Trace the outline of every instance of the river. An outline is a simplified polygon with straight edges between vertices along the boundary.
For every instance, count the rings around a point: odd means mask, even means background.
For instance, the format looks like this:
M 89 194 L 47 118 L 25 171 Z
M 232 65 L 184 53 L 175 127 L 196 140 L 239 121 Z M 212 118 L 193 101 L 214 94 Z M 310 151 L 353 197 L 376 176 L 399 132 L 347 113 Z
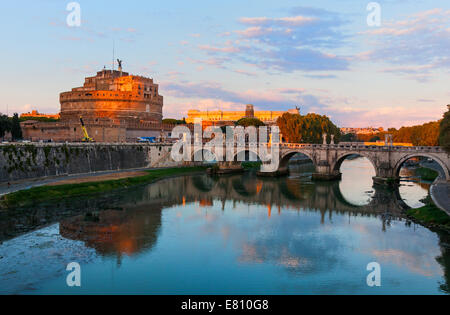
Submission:
M 342 163 L 343 180 L 330 183 L 311 182 L 312 167 L 308 165 L 292 166 L 289 177 L 275 178 L 258 178 L 253 172 L 216 178 L 205 175 L 196 175 L 165 179 L 153 184 L 86 199 L 80 198 L 0 213 L 0 294 L 285 294 L 448 294 L 450 259 L 448 234 L 433 231 L 404 219 L 402 208 L 406 204 L 414 208 L 422 205 L 420 200 L 427 196 L 429 184 L 408 179 L 403 181 L 397 192 L 372 186 L 374 171 L 369 161 L 363 158 L 356 158 Z M 68 287 L 66 265 L 76 261 L 81 267 L 81 287 Z M 368 286 L 366 279 L 369 273 L 367 264 L 377 262 L 381 268 L 381 286 Z M 411 176 L 410 170 L 404 169 L 401 176 Z

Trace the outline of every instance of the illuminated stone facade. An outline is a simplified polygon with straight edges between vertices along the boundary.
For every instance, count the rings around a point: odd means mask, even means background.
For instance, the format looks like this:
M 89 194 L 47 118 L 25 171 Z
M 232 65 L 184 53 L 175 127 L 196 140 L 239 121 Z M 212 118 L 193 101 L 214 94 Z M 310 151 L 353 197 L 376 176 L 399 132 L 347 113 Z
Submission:
M 84 137 L 80 122 L 82 116 L 89 135 L 97 142 L 134 142 L 140 137 L 169 137 L 173 126 L 162 124 L 162 116 L 163 98 L 159 93 L 159 87 L 152 79 L 140 76 L 134 76 L 122 71 L 102 70 L 95 76 L 86 78 L 83 86 L 74 88 L 69 92 L 64 92 L 60 94 L 61 113 L 59 122 L 42 122 L 34 120 L 25 121 L 21 123 L 24 139 L 35 141 L 73 142 L 80 141 Z
M 203 122 L 212 124 L 217 125 L 221 123 L 226 124 L 227 122 L 236 121 L 242 118 L 257 118 L 265 123 L 269 125 L 277 122 L 275 121 L 287 111 L 284 111 L 254 111 L 253 105 L 247 105 L 245 111 L 210 111 L 188 110 L 188 116 L 186 120 L 187 123 L 194 123 L 196 119 L 201 119 Z M 299 114 L 299 109 L 291 109 L 286 112 L 295 114 Z
M 80 116 L 87 120 L 96 120 L 106 118 L 120 121 L 145 122 L 152 122 L 161 123 L 162 117 L 163 97 L 159 94 L 158 85 L 154 83 L 152 79 L 139 76 L 134 76 L 122 71 L 103 70 L 98 72 L 96 76 L 86 78 L 83 87 L 74 88 L 69 92 L 60 93 L 61 114 L 61 121 L 70 121 L 79 120 Z

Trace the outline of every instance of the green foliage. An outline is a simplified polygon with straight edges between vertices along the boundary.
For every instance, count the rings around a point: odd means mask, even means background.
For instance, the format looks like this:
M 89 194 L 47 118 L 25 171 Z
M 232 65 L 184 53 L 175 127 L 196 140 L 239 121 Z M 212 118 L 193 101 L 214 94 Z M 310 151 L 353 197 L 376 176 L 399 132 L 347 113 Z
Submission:
M 242 167 L 247 170 L 255 169 L 259 169 L 261 167 L 262 163 L 257 161 L 252 162 L 246 161 L 248 162 L 242 162 Z
M 3 139 L 6 133 L 6 132 L 10 132 L 12 126 L 11 121 L 9 117 L 5 115 L 1 115 L 0 118 L 0 137 Z
M 340 141 L 343 142 L 358 142 L 359 140 L 356 134 L 352 133 L 349 133 L 341 135 Z
M 421 179 L 428 181 L 434 181 L 439 175 L 440 174 L 436 171 L 432 169 L 423 167 L 420 167 L 414 170 L 416 175 L 421 177 Z
M 443 228 L 450 229 L 450 217 L 443 211 L 438 208 L 431 202 L 426 205 L 420 208 L 416 209 L 409 209 L 407 212 L 408 215 L 426 224 L 437 224 Z
M 11 132 L 13 140 L 18 140 L 22 139 L 22 131 L 21 129 L 19 117 L 17 113 L 14 113 L 11 123 Z
M 266 125 L 260 120 L 256 118 L 240 118 L 236 123 L 237 126 L 242 126 L 244 127 L 253 126 L 257 127 L 264 126 Z
M 5 115 L 1 115 L 0 118 L 0 138 L 4 138 L 4 137 L 7 132 L 11 132 L 12 138 L 14 140 L 18 140 L 22 139 L 22 132 L 20 124 L 20 120 L 18 115 L 19 114 L 15 113 L 12 118 Z
M 335 135 L 335 143 L 339 143 L 341 136 L 340 129 L 330 121 L 329 117 L 311 113 L 304 116 L 297 114 L 286 113 L 277 119 L 277 123 L 284 138 L 287 142 L 294 143 L 310 143 L 321 144 L 323 140 L 322 136 L 324 133 L 328 134 L 328 141 L 330 141 L 331 135 Z
M 448 105 L 448 110 L 444 115 L 444 117 L 441 122 L 439 128 L 439 143 L 449 154 L 450 152 L 450 105 Z
M 185 118 L 184 118 L 181 120 L 174 119 L 168 118 L 167 119 L 163 119 L 162 122 L 163 124 L 178 125 L 186 124 Z
M 43 122 L 57 122 L 61 120 L 59 119 L 43 117 L 38 117 L 28 116 L 26 117 L 20 117 L 19 120 L 21 122 L 31 120 Z

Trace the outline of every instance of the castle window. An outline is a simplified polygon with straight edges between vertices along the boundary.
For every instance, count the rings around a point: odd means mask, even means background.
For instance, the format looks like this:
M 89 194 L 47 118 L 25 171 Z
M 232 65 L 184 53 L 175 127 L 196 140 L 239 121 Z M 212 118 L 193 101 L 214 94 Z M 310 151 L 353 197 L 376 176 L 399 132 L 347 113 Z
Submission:
M 150 106 L 148 103 L 146 106 L 146 111 L 147 113 L 150 112 Z

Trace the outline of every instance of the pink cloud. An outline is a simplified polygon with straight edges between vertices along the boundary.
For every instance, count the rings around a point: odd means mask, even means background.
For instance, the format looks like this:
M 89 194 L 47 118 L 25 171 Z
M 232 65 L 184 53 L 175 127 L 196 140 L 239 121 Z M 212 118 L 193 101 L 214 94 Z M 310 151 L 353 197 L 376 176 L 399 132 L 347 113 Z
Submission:
M 232 46 L 216 47 L 209 45 L 198 45 L 199 49 L 206 51 L 215 52 L 234 53 L 241 51 L 239 49 L 239 48 Z
M 272 18 L 264 17 L 255 17 L 251 18 L 247 17 L 244 17 L 238 20 L 243 24 L 250 25 L 277 25 L 294 26 L 298 26 L 306 24 L 317 20 L 317 18 L 313 17 L 295 16 L 293 17 Z

